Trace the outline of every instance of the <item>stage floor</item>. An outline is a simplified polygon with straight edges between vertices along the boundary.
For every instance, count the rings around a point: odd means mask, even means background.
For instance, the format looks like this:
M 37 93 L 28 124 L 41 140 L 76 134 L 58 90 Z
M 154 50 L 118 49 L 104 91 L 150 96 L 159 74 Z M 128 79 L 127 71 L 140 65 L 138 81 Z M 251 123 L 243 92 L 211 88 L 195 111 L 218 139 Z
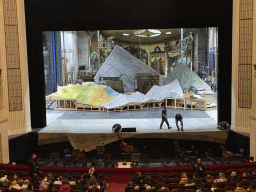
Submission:
M 114 112 L 109 113 L 103 112 L 79 111 L 69 111 L 47 110 L 47 126 L 39 131 L 39 133 L 112 133 L 112 126 L 117 123 L 121 124 L 123 128 L 136 127 L 136 132 L 141 133 L 148 133 L 177 132 L 177 128 L 175 122 L 174 116 L 178 113 L 182 114 L 183 118 L 183 123 L 184 131 L 194 132 L 203 131 L 219 131 L 216 129 L 217 125 L 217 110 L 207 111 L 190 110 L 178 109 L 169 109 L 168 107 L 167 111 L 168 117 L 169 115 L 168 121 L 172 129 L 168 130 L 166 124 L 164 123 L 162 129 L 160 129 L 161 117 L 161 113 L 162 109 L 151 109 L 134 111 Z
M 167 111 L 169 124 L 173 129 L 167 129 L 167 126 L 164 122 L 162 129 L 160 129 L 161 117 L 162 108 L 155 108 L 154 109 L 138 110 L 134 111 L 114 112 L 106 113 L 108 112 L 80 111 L 62 111 L 51 109 L 47 110 L 47 126 L 42 129 L 34 129 L 32 130 L 38 132 L 38 143 L 39 145 L 69 141 L 74 148 L 79 148 L 88 151 L 95 149 L 97 145 L 105 145 L 120 140 L 120 138 L 116 134 L 112 133 L 112 126 L 117 123 L 121 124 L 123 128 L 127 128 L 136 127 L 136 132 L 122 132 L 122 138 L 167 138 L 174 139 L 197 140 L 220 143 L 224 143 L 227 137 L 226 133 L 217 129 L 217 110 L 206 111 L 192 110 L 176 109 L 168 108 Z M 174 117 L 179 112 L 183 117 L 183 125 L 184 131 L 177 131 Z

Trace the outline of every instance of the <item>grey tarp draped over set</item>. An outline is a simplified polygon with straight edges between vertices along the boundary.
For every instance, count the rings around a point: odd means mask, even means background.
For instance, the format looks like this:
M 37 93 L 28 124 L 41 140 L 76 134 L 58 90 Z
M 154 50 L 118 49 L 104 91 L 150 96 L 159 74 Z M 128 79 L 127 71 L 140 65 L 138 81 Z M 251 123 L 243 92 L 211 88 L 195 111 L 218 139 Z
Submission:
M 97 83 L 101 83 L 99 78 L 102 77 L 120 77 L 123 82 L 124 87 L 125 91 L 133 91 L 136 87 L 136 83 L 135 79 L 136 73 L 151 73 L 154 75 L 158 75 L 158 72 L 153 69 L 143 62 L 138 59 L 122 48 L 120 46 L 116 45 L 100 69 L 97 73 L 94 78 L 94 82 Z

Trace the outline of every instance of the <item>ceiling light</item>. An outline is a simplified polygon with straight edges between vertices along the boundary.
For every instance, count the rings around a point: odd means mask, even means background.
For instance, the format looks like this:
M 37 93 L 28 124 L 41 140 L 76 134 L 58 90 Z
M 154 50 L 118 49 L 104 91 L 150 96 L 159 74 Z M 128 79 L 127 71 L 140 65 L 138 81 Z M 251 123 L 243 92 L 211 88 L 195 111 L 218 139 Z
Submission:
M 161 33 L 161 31 L 153 29 L 145 29 L 141 30 L 138 30 L 134 32 L 135 35 L 141 37 L 152 37 L 159 36 Z
M 152 37 L 159 36 L 161 34 L 154 34 L 149 37 Z
M 144 37 L 148 37 L 145 35 L 137 35 L 135 36 Z
M 129 36 L 129 34 L 125 33 L 124 32 L 123 36 Z
M 166 32 L 166 34 L 171 34 L 171 32 Z

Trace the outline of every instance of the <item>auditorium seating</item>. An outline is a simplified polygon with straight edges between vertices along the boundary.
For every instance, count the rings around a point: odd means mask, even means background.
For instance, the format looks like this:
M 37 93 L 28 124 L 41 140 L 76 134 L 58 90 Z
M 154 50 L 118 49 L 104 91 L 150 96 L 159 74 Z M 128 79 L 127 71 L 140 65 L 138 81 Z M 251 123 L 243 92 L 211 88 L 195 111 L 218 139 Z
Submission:
M 110 168 L 96 168 L 98 173 L 99 177 L 107 182 L 121 182 L 125 183 L 130 180 L 133 174 L 139 171 L 142 173 L 142 178 L 148 175 L 151 175 L 152 186 L 155 186 L 159 181 L 165 183 L 165 186 L 169 188 L 170 190 L 175 189 L 182 191 L 191 192 L 201 186 L 201 182 L 196 182 L 195 186 L 189 187 L 184 186 L 186 185 L 180 185 L 178 184 L 181 178 L 181 173 L 185 172 L 190 179 L 192 179 L 193 167 L 191 166 L 187 166 L 185 167 L 173 167 L 151 168 L 130 168 L 126 169 Z M 231 174 L 232 170 L 237 172 L 237 176 L 241 178 L 244 172 L 248 172 L 252 175 L 252 172 L 256 170 L 256 163 L 253 162 L 251 163 L 222 164 L 216 165 L 205 165 L 205 169 L 204 176 L 211 175 L 214 179 L 218 178 L 220 172 L 224 172 L 227 178 Z M 52 167 L 39 167 L 42 175 L 47 175 L 50 171 L 56 177 L 66 177 L 70 174 L 74 180 L 78 180 L 82 174 L 87 173 L 89 168 L 74 168 Z M 15 174 L 20 178 L 27 179 L 31 180 L 30 176 L 29 167 L 25 165 L 20 165 L 0 164 L 0 171 L 3 175 L 7 175 L 9 179 Z M 237 181 L 231 181 L 227 182 L 219 183 L 218 182 L 217 187 L 221 191 L 228 186 L 233 191 L 236 187 Z M 140 185 L 140 191 L 144 192 L 146 188 L 144 185 Z M 250 182 L 243 186 L 244 189 L 250 186 Z M 57 191 L 60 185 L 54 185 L 54 186 Z M 38 187 L 35 186 L 34 191 L 39 191 Z M 72 188 L 74 192 L 74 185 L 71 185 Z M 251 183 L 256 181 L 252 179 Z M 125 178 L 125 180 L 121 179 Z M 17 190 L 14 192 L 18 192 Z

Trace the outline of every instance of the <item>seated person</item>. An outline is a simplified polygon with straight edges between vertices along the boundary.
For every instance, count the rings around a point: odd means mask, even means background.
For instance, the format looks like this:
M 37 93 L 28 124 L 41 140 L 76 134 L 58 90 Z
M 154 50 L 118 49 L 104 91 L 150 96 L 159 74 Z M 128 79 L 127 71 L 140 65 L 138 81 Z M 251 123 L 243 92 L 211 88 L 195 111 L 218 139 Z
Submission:
M 39 174 L 35 173 L 34 172 L 33 177 L 31 182 L 34 184 L 40 184 L 40 182 L 42 179 L 38 177 L 38 175 Z
M 248 187 L 246 191 L 250 191 L 255 192 L 256 190 L 256 183 L 254 182 L 252 182 L 249 187 Z
M 146 185 L 144 184 L 151 185 L 151 176 L 148 175 L 143 179 L 142 184 L 143 184 Z
M 236 173 L 236 171 L 232 171 L 230 176 L 228 177 L 228 181 L 238 181 L 239 178 L 238 177 Z
M 140 192 L 139 186 L 137 185 L 135 186 L 134 187 L 134 191 L 132 192 Z
M 1 178 L 0 177 L 0 182 L 2 187 L 9 187 L 10 183 L 11 182 L 7 179 L 7 175 L 5 178 L 5 176 Z
M 203 178 L 202 181 L 201 185 L 201 189 L 210 188 L 211 188 L 211 185 L 206 181 L 207 180 Z
M 207 183 L 209 183 L 213 182 L 213 179 L 211 175 L 207 175 L 206 178 L 205 178 Z
M 166 187 L 162 186 L 161 189 L 161 191 L 165 192 L 169 192 L 169 189 Z
M 25 189 L 29 186 L 27 185 L 31 182 L 27 179 L 25 181 L 24 179 L 23 185 L 20 187 L 23 189 Z
M 134 190 L 133 189 L 133 185 L 132 181 L 128 181 L 127 184 L 126 189 L 125 187 L 125 192 L 133 192 Z
M 83 192 L 84 192 L 89 189 L 86 189 L 84 182 L 83 184 L 83 180 L 84 179 L 80 178 L 77 183 L 75 187 L 75 190 L 79 190 Z
M 226 176 L 225 176 L 224 172 L 220 172 L 219 175 L 219 179 L 215 179 L 214 181 L 215 183 L 222 182 L 227 182 Z
M 241 182 L 238 182 L 237 184 L 237 188 L 233 191 L 236 192 L 246 192 L 246 191 L 243 187 L 242 189 L 242 185 Z
M 250 176 L 248 172 L 244 172 L 243 174 L 243 178 L 242 176 L 240 183 L 241 181 L 242 186 L 249 186 L 250 183 L 251 185 L 251 180 Z
M 33 192 L 33 183 L 29 183 L 27 188 L 21 190 L 23 191 L 20 192 Z
M 60 188 L 59 187 L 59 192 L 70 192 L 71 190 L 71 188 L 67 180 L 66 179 L 62 179 L 62 184 Z
M 216 188 L 217 190 L 217 184 L 215 183 L 213 183 L 211 189 L 211 191 L 215 192 L 214 191 Z
M 228 132 L 231 130 L 230 124 L 226 121 L 221 121 L 218 126 L 217 129 L 222 130 Z
M 132 183 L 134 184 L 138 184 L 138 185 L 142 184 L 142 181 L 141 174 L 142 173 L 138 172 L 132 177 Z
M 39 188 L 41 190 L 43 190 L 43 186 L 44 186 L 48 179 L 48 177 L 46 175 L 43 180 L 41 180 Z
M 184 183 L 184 185 L 189 183 L 188 177 L 187 177 L 186 173 L 182 173 L 181 179 L 179 183 L 181 185 L 183 185 Z
M 101 188 L 96 179 L 93 175 L 92 175 L 89 180 L 86 184 L 86 187 L 90 190 L 88 191 L 96 189 L 101 189 Z
M 10 191 L 12 189 L 22 190 L 21 186 L 18 184 L 16 180 L 13 180 L 10 185 L 10 189 L 9 187 Z

